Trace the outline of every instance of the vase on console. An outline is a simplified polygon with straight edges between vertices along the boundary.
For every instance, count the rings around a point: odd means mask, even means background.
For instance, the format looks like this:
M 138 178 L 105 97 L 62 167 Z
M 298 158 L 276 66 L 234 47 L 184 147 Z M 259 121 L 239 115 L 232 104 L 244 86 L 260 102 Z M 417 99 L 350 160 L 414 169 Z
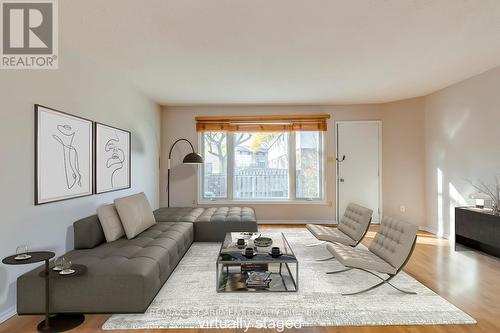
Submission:
M 493 214 L 498 215 L 500 215 L 500 207 L 498 202 L 493 201 L 492 206 L 492 210 Z
M 495 215 L 500 215 L 500 176 L 496 176 L 496 185 L 488 185 L 481 181 L 477 184 L 469 180 L 468 182 L 477 190 L 481 193 L 485 194 L 492 202 L 492 213 Z

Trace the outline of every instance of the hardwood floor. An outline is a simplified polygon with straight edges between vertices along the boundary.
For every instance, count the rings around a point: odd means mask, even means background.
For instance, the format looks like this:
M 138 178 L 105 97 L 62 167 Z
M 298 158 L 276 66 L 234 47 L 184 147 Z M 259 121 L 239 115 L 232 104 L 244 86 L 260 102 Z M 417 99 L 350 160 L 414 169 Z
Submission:
M 420 232 L 415 251 L 405 271 L 450 302 L 476 319 L 478 323 L 474 325 L 438 325 L 416 326 L 382 326 L 360 327 L 333 327 L 303 328 L 300 332 L 317 333 L 334 333 L 338 332 L 369 333 L 387 332 L 416 333 L 489 333 L 500 332 L 500 259 L 469 250 L 453 251 L 446 240 L 439 239 L 428 233 Z M 40 316 L 15 316 L 0 326 L 0 332 L 36 332 L 36 325 L 43 318 Z M 84 324 L 72 331 L 81 333 L 94 332 L 104 332 L 100 328 L 109 316 L 105 315 L 87 315 Z M 163 330 L 169 332 L 196 333 L 204 331 L 213 333 L 218 330 Z M 363 243 L 368 244 L 378 228 L 372 227 L 367 235 L 367 239 Z M 143 332 L 158 332 L 162 330 L 145 330 L 135 331 L 123 330 L 125 331 L 111 331 L 118 333 Z M 304 227 L 302 226 L 286 226 L 275 225 L 266 227 Z M 243 331 L 227 329 L 224 333 Z M 262 330 L 253 329 L 248 332 L 256 332 Z

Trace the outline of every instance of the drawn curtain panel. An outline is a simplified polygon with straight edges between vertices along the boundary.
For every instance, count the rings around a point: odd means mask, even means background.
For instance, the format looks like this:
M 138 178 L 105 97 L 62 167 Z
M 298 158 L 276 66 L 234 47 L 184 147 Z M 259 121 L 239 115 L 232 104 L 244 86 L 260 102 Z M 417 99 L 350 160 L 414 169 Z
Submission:
M 35 109 L 35 201 L 36 205 L 89 195 L 93 194 L 93 168 L 92 121 L 36 104 Z
M 96 193 L 101 193 L 130 188 L 131 166 L 131 147 L 130 142 L 131 136 L 130 132 L 102 124 L 96 122 L 95 126 L 96 140 L 95 153 L 96 187 Z

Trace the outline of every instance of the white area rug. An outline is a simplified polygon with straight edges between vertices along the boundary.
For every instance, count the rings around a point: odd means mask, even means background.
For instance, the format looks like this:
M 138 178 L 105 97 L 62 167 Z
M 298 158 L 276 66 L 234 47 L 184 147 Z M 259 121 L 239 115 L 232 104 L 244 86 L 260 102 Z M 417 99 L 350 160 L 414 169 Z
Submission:
M 314 326 L 404 325 L 447 324 L 474 324 L 475 320 L 402 271 L 393 281 L 396 286 L 409 290 L 416 291 L 418 295 L 408 295 L 400 293 L 389 286 L 384 286 L 363 294 L 352 296 L 342 296 L 341 293 L 355 291 L 368 287 L 379 281 L 374 277 L 364 272 L 355 270 L 333 275 L 325 275 L 326 271 L 341 269 L 343 266 L 335 260 L 324 262 L 318 262 L 313 259 L 329 255 L 324 246 L 305 247 L 316 239 L 305 229 L 283 229 L 285 234 L 299 261 L 299 293 L 215 293 L 215 262 L 220 247 L 220 243 L 194 243 L 144 314 L 113 315 L 102 327 L 107 330 L 122 329 L 192 328 L 275 328 L 279 330 L 284 328 Z M 278 232 L 276 228 L 262 233 Z

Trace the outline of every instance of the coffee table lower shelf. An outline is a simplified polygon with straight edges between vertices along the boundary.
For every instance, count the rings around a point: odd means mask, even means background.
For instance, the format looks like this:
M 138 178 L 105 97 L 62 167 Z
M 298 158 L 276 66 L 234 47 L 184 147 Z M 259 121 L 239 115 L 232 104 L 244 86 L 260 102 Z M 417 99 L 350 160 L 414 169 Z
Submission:
M 298 292 L 298 262 L 292 263 L 285 262 L 281 263 L 267 263 L 269 272 L 271 273 L 269 287 L 263 288 L 259 288 L 247 287 L 246 282 L 246 275 L 244 271 L 242 273 L 241 264 L 227 264 L 218 262 L 216 265 L 216 286 L 217 292 Z

